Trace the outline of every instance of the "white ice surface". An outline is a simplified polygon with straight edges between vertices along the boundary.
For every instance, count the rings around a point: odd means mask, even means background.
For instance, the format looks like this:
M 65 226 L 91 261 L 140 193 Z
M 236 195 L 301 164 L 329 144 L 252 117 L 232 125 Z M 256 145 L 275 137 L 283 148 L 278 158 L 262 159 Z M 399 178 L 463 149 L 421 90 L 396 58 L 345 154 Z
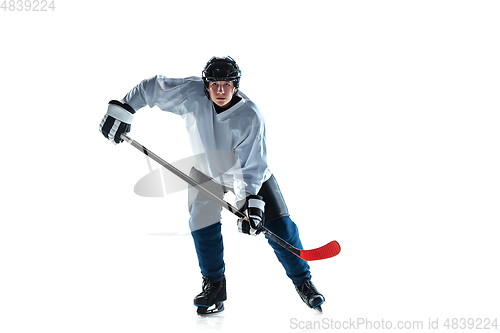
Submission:
M 55 1 L 55 12 L 0 11 L 0 92 L 2 159 L 0 166 L 0 333 L 65 332 L 282 332 L 333 331 L 329 325 L 365 319 L 375 325 L 383 321 L 421 321 L 425 328 L 437 318 L 441 326 L 447 318 L 500 318 L 498 223 L 500 219 L 500 118 L 498 93 L 500 89 L 499 6 L 498 1 L 337 1 L 245 1 L 232 3 L 152 1 Z M 156 198 L 135 196 L 133 186 L 150 171 L 144 156 L 126 143 L 116 146 L 105 141 L 97 129 L 110 99 L 119 99 L 142 79 L 157 74 L 178 77 L 198 75 L 210 56 L 229 54 L 237 60 L 243 72 L 241 89 L 260 106 L 267 120 L 269 160 L 306 248 L 320 246 L 335 238 L 343 247 L 339 257 L 311 264 L 314 283 L 327 299 L 322 316 L 304 306 L 263 237 L 251 238 L 237 233 L 234 218 L 225 213 L 223 220 L 229 297 L 224 314 L 211 318 L 198 318 L 191 300 L 201 289 L 201 280 L 191 235 L 179 236 L 187 231 L 186 192 Z M 189 157 L 190 149 L 181 118 L 145 108 L 136 114 L 130 135 L 170 162 Z M 218 19 L 236 16 L 236 22 Z

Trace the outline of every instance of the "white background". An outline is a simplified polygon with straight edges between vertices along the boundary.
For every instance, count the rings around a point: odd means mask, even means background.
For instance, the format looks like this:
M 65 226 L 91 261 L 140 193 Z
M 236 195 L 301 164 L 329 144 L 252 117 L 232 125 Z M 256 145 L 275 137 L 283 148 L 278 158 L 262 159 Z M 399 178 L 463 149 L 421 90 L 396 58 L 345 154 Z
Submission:
M 305 331 L 290 324 L 324 320 L 419 321 L 452 318 L 499 318 L 499 268 L 500 130 L 499 100 L 500 77 L 500 5 L 495 1 L 56 1 L 54 12 L 0 11 L 1 199 L 0 250 L 0 332 L 78 332 Z M 201 290 L 201 279 L 191 236 L 174 236 L 187 231 L 186 191 L 159 198 L 142 198 L 133 193 L 134 184 L 149 171 L 145 157 L 125 143 L 114 147 L 97 131 L 110 99 L 119 99 L 144 78 L 159 74 L 174 77 L 199 76 L 207 60 L 214 55 L 231 55 L 242 68 L 241 90 L 258 104 L 267 120 L 269 163 L 279 182 L 293 218 L 298 225 L 305 248 L 314 248 L 336 238 L 343 248 L 339 257 L 311 264 L 314 283 L 326 297 L 323 315 L 317 315 L 302 303 L 264 238 L 238 235 L 232 215 L 223 214 L 229 299 L 223 316 L 198 319 L 191 299 Z M 170 162 L 190 156 L 190 150 L 181 118 L 146 107 L 136 114 L 131 136 Z

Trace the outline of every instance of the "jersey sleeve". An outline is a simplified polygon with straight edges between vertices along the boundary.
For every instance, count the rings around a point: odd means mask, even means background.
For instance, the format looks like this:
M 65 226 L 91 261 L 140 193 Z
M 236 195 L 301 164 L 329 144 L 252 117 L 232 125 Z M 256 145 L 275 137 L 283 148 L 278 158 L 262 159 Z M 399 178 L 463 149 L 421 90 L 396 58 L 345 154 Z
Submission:
M 162 75 L 158 75 L 144 80 L 133 88 L 122 100 L 122 102 L 126 103 L 132 107 L 136 111 L 146 106 L 152 107 L 156 106 L 160 108 L 161 110 L 171 112 L 179 115 L 183 115 L 186 109 L 182 107 L 181 101 L 187 97 L 190 89 L 190 83 L 197 81 L 195 77 L 190 78 L 176 79 L 168 78 Z

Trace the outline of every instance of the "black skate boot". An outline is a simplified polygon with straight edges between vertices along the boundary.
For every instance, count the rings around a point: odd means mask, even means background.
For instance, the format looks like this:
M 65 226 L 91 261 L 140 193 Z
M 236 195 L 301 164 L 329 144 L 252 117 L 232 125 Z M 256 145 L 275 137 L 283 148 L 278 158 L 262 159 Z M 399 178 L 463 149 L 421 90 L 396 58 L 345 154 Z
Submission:
M 318 291 L 310 280 L 306 278 L 303 282 L 303 285 L 299 286 L 295 286 L 295 288 L 302 299 L 309 307 L 314 309 L 318 311 L 318 312 L 322 312 L 321 304 L 325 302 L 324 296 L 320 293 Z
M 199 315 L 216 313 L 224 311 L 223 301 L 227 300 L 226 287 L 226 283 L 225 276 L 220 282 L 212 283 L 208 277 L 205 277 L 203 281 L 202 287 L 203 291 L 194 298 L 194 305 L 198 307 L 197 312 Z

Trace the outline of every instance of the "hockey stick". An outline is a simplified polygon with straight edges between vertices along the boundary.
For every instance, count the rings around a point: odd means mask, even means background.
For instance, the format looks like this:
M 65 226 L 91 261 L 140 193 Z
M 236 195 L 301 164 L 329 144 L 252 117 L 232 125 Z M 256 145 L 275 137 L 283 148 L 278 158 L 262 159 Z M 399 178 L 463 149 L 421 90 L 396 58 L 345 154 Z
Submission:
M 151 158 L 165 168 L 173 173 L 192 186 L 204 192 L 212 198 L 216 202 L 239 218 L 246 219 L 246 215 L 233 206 L 205 188 L 193 179 L 161 158 L 139 143 L 122 133 L 121 138 L 143 153 Z M 335 256 L 340 252 L 340 244 L 336 241 L 332 241 L 325 245 L 316 249 L 306 250 L 296 248 L 263 226 L 262 233 L 292 253 L 304 260 L 309 261 L 325 259 Z

